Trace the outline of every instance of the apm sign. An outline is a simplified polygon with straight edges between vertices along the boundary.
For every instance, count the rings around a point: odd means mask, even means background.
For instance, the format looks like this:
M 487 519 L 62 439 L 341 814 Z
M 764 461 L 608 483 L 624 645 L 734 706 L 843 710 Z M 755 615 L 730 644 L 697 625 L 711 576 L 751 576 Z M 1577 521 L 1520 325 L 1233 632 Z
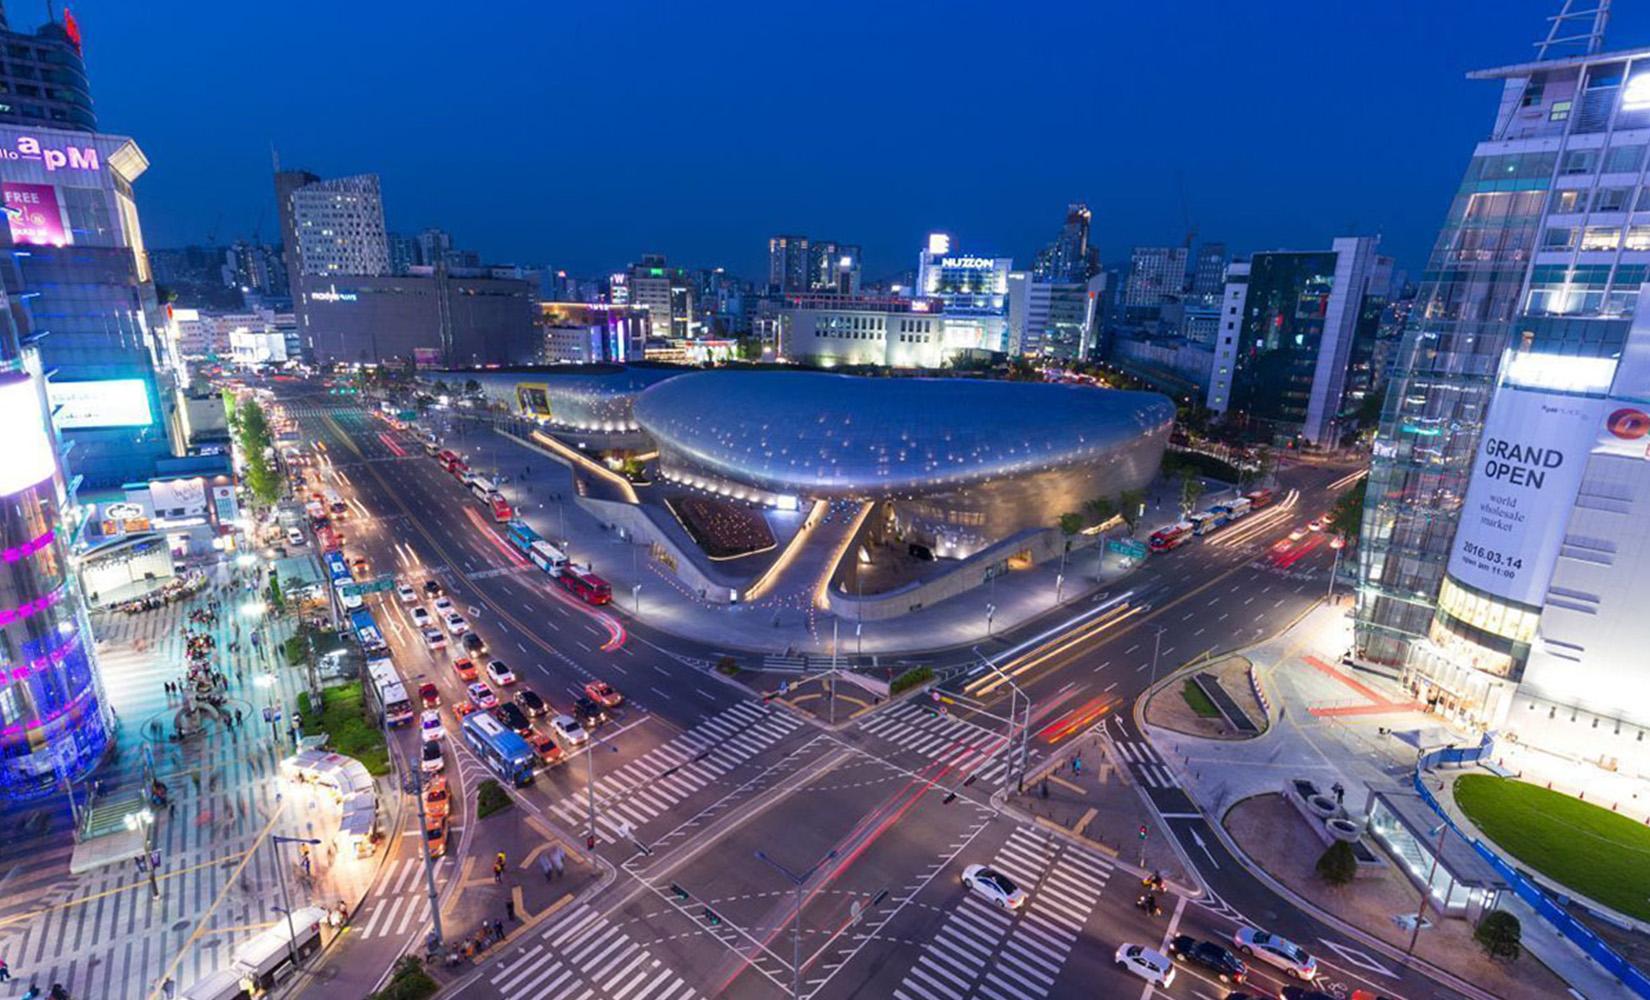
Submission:
M 100 167 L 100 160 L 96 147 L 67 145 L 62 147 L 46 146 L 36 136 L 22 135 L 17 138 L 14 148 L 0 148 L 0 160 L 11 161 L 31 160 L 42 163 L 48 173 L 63 169 L 97 171 Z

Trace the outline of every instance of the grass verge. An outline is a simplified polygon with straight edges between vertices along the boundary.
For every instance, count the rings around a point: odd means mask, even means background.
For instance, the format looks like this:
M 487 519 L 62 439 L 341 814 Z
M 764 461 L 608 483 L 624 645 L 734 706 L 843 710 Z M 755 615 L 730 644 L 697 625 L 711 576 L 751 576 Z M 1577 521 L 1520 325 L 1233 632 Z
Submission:
M 1181 695 L 1193 712 L 1201 717 L 1216 718 L 1220 716 L 1219 709 L 1193 679 L 1187 679 L 1183 685 Z
M 513 798 L 494 780 L 488 779 L 481 782 L 478 787 L 477 810 L 477 818 L 484 818 L 509 807 L 513 804 Z
M 300 693 L 298 708 L 303 720 L 302 731 L 305 735 L 327 734 L 329 748 L 358 760 L 375 776 L 388 774 L 391 768 L 383 732 L 366 710 L 361 682 L 352 682 L 322 691 L 322 704 L 320 712 L 314 711 L 307 692 Z
M 925 683 L 933 678 L 934 674 L 932 669 L 926 665 L 911 668 L 892 680 L 890 687 L 890 695 L 896 695 L 918 685 Z

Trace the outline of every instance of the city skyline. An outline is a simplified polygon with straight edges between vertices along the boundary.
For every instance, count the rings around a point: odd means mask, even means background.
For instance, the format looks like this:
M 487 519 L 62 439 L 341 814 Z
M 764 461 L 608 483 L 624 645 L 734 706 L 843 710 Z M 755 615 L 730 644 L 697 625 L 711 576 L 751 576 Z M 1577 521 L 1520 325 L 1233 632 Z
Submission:
M 175 19 L 149 44 L 157 24 L 124 7 L 77 8 L 101 124 L 138 140 L 153 161 L 141 195 L 151 247 L 278 235 L 268 178 L 273 145 L 284 167 L 330 176 L 381 174 L 390 229 L 403 233 L 441 225 L 488 260 L 552 264 L 586 276 L 621 268 L 647 252 L 760 279 L 769 235 L 825 231 L 864 247 L 866 277 L 874 281 L 910 268 L 928 230 L 951 231 L 961 247 L 1030 262 L 1069 201 L 1090 204 L 1103 261 L 1125 260 L 1130 245 L 1180 244 L 1191 221 L 1201 239 L 1224 240 L 1236 254 L 1324 245 L 1337 234 L 1378 235 L 1401 269 L 1418 270 L 1457 181 L 1450 156 L 1406 159 L 1412 141 L 1436 142 L 1464 156 L 1496 97 L 1464 76 L 1532 43 L 1550 5 L 1532 0 L 1512 12 L 1483 3 L 1361 11 L 1275 8 L 1267 19 L 1231 24 L 1212 7 L 1203 18 L 1165 12 L 1069 13 L 1067 27 L 996 25 L 990 75 L 945 70 L 946 60 L 975 50 L 977 17 L 890 11 L 852 30 L 810 25 L 814 49 L 873 69 L 846 75 L 828 102 L 813 95 L 805 74 L 782 74 L 796 25 L 785 14 L 746 8 L 711 20 L 639 6 L 553 23 L 546 14 L 506 12 L 472 28 L 438 7 L 427 17 L 392 20 L 368 9 L 326 13 L 333 36 L 376 39 L 336 64 L 322 50 L 281 71 L 306 46 L 305 19 L 255 7 L 226 13 L 241 25 L 234 62 L 145 59 L 156 46 L 203 53 L 224 19 Z M 980 124 L 980 146 L 933 162 L 918 139 L 936 88 L 962 87 L 935 107 L 965 108 Z M 413 67 L 439 65 L 445 48 L 498 52 L 453 88 L 419 77 Z M 626 39 L 628 58 L 611 64 L 602 47 L 560 49 L 552 61 L 520 49 L 573 31 Z M 626 124 L 648 120 L 679 154 L 667 163 L 628 149 Z M 1626 39 L 1650 31 L 1650 12 L 1627 7 L 1615 13 L 1612 36 Z M 1055 38 L 1087 35 L 1098 42 L 1071 59 L 1043 60 Z M 1426 25 L 1455 44 L 1405 48 L 1398 39 Z M 477 141 L 442 141 L 431 123 L 460 122 Z M 1323 35 L 1394 39 L 1390 45 L 1320 45 Z M 19 26 L 44 18 L 44 7 L 14 3 L 7 10 Z M 856 139 L 822 143 L 818 125 L 835 119 Z M 245 86 L 199 86 L 219 66 Z M 421 102 L 399 101 L 396 80 L 419 89 Z M 875 52 L 903 50 L 921 58 L 876 60 Z M 1172 49 L 1120 40 L 1175 38 Z M 594 141 L 610 151 L 590 158 L 575 153 Z M 1166 79 L 1151 75 L 1170 61 L 1179 68 Z M 653 95 L 667 78 L 670 102 Z M 740 134 L 763 137 L 748 149 Z

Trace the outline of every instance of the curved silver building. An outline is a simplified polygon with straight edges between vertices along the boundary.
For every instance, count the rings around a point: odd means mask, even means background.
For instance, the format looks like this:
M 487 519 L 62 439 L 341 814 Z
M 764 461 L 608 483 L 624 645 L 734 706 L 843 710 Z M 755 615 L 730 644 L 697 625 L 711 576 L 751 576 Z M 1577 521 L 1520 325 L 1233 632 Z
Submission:
M 531 419 L 564 436 L 582 437 L 600 447 L 626 448 L 646 446 L 638 435 L 639 427 L 632 412 L 635 399 L 645 388 L 683 373 L 684 369 L 641 367 L 598 364 L 479 370 L 452 370 L 429 373 L 429 378 L 441 380 L 456 388 L 473 379 L 490 403 Z
M 734 497 L 768 501 L 778 498 L 893 500 L 895 522 L 903 533 L 943 557 L 966 557 L 988 544 L 1028 528 L 1049 528 L 1091 499 L 1145 486 L 1157 471 L 1175 412 L 1171 400 L 1157 394 L 1052 384 L 960 379 L 871 378 L 814 372 L 714 370 L 681 375 L 648 388 L 634 403 L 635 420 L 660 449 L 660 469 L 667 478 Z

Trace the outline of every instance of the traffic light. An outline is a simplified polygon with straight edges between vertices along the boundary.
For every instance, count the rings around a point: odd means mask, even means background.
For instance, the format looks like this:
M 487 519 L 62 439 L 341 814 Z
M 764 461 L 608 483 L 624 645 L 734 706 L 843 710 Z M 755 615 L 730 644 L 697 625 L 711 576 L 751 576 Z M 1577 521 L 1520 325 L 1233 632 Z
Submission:
M 593 833 L 586 837 L 586 844 L 587 850 L 594 850 L 596 845 L 596 839 Z
M 1148 835 L 1148 827 L 1144 824 L 1139 825 L 1138 833 L 1139 839 L 1142 841 L 1146 840 Z
M 671 883 L 671 889 L 673 893 L 679 901 L 686 901 L 689 897 L 689 893 L 685 888 L 675 883 Z
M 710 926 L 719 926 L 721 922 L 720 918 L 714 911 L 707 907 L 703 914 Z

